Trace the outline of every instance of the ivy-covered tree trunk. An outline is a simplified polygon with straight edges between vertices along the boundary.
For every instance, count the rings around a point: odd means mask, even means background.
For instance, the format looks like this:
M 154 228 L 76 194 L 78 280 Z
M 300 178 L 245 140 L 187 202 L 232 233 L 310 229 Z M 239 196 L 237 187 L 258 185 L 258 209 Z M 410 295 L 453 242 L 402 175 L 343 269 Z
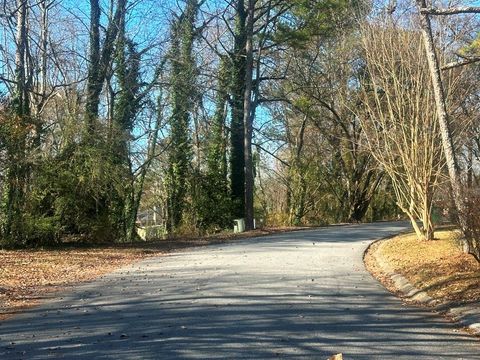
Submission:
M 294 226 L 298 226 L 303 223 L 306 211 L 307 182 L 305 178 L 305 170 L 306 170 L 302 164 L 293 164 L 289 169 L 289 174 L 291 193 L 289 208 L 289 224 Z
M 236 5 L 235 24 L 234 49 L 232 57 L 232 74 L 231 91 L 232 99 L 231 132 L 230 136 L 231 140 L 230 169 L 231 194 L 232 204 L 232 215 L 236 218 L 243 218 L 245 215 L 245 169 L 244 138 L 244 104 L 245 88 L 246 66 L 246 25 L 247 15 L 244 0 L 237 0 Z
M 86 120 L 86 124 L 88 132 L 93 132 L 94 123 L 98 115 L 99 98 L 102 84 L 99 84 L 100 45 L 100 18 L 101 12 L 99 0 L 90 0 L 90 24 L 89 37 L 90 35 L 89 44 L 90 48 L 87 84 L 87 99 L 85 112 Z
M 228 193 L 228 189 L 227 178 L 228 174 L 227 155 L 227 146 L 225 134 L 225 123 L 227 115 L 228 95 L 228 88 L 229 72 L 227 68 L 228 64 L 222 57 L 218 74 L 219 78 L 218 83 L 218 87 L 215 102 L 215 112 L 211 132 L 211 139 L 209 148 L 208 171 L 216 178 L 217 178 L 220 185 L 219 191 L 222 195 Z
M 208 133 L 207 138 L 206 174 L 203 180 L 200 193 L 198 207 L 198 213 L 201 227 L 208 229 L 222 229 L 231 226 L 231 202 L 228 181 L 227 147 L 226 128 L 226 121 L 228 110 L 230 72 L 228 58 L 221 58 L 218 70 L 218 79 L 215 100 L 215 112 Z
M 4 236 L 10 241 L 14 242 L 23 241 L 24 224 L 23 221 L 24 215 L 22 209 L 25 199 L 25 194 L 26 182 L 28 178 L 28 167 L 26 161 L 26 152 L 28 127 L 30 118 L 30 111 L 28 71 L 27 67 L 28 41 L 28 36 L 27 19 L 28 13 L 27 2 L 23 0 L 17 0 L 16 52 L 15 63 L 15 92 L 13 100 L 13 116 L 16 123 L 7 148 L 8 158 L 7 188 L 6 211 L 6 219 L 4 229 Z
M 305 213 L 306 197 L 307 185 L 305 177 L 306 177 L 306 168 L 302 161 L 305 134 L 307 123 L 307 116 L 304 116 L 301 122 L 299 130 L 294 139 L 294 148 L 292 149 L 291 160 L 291 165 L 288 170 L 289 197 L 288 205 L 289 221 L 290 225 L 298 226 L 302 223 Z M 288 130 L 289 136 L 287 137 L 292 138 L 291 129 Z
M 159 111 L 156 118 L 154 127 L 149 140 L 147 153 L 147 157 L 136 178 L 132 175 L 131 183 L 125 207 L 125 241 L 132 241 L 137 237 L 136 228 L 136 222 L 144 187 L 146 176 L 149 169 L 156 154 L 156 148 L 162 116 L 161 111 Z M 161 94 L 158 98 L 161 99 Z
M 245 70 L 246 68 L 245 79 L 244 112 L 244 146 L 245 168 L 245 205 L 245 230 L 254 230 L 254 166 L 252 150 L 253 124 L 255 110 L 252 103 L 253 85 L 253 42 L 255 17 L 255 0 L 248 0 L 248 5 L 246 29 L 246 48 L 245 46 L 246 57 Z
M 170 149 L 168 158 L 169 164 L 166 183 L 168 195 L 168 212 L 169 220 L 167 225 L 170 232 L 177 230 L 183 218 L 184 208 L 188 186 L 189 168 L 192 157 L 192 148 L 189 130 L 190 118 L 190 112 L 193 107 L 194 96 L 195 62 L 193 56 L 193 47 L 195 36 L 195 22 L 199 4 L 197 0 L 188 0 L 184 11 L 172 26 L 172 44 L 170 56 L 171 72 L 171 90 L 172 114 L 170 119 L 171 137 Z
M 127 0 L 117 0 L 114 15 L 109 21 L 106 31 L 103 43 L 103 47 L 100 46 L 100 21 L 101 9 L 99 0 L 90 0 L 90 46 L 89 63 L 87 79 L 87 94 L 85 110 L 85 118 L 87 135 L 93 135 L 95 131 L 95 124 L 99 114 L 100 96 L 106 79 L 110 70 L 112 61 L 114 56 L 115 46 L 118 35 L 126 10 Z
M 138 209 L 140 195 L 138 193 L 137 186 L 142 190 L 144 177 L 140 176 L 140 184 L 136 184 L 135 178 L 130 157 L 130 140 L 139 106 L 139 102 L 138 95 L 140 87 L 140 55 L 136 50 L 135 44 L 125 36 L 125 18 L 123 15 L 120 22 L 120 27 L 117 42 L 116 56 L 115 61 L 116 65 L 116 69 L 115 73 L 118 84 L 118 90 L 114 99 L 113 125 L 111 131 L 110 138 L 110 142 L 117 165 L 121 170 L 119 174 L 123 174 L 123 182 L 126 184 L 124 193 L 117 194 L 117 204 L 113 208 L 113 216 L 115 221 L 123 230 L 124 237 L 126 241 L 132 241 L 135 235 L 135 222 Z

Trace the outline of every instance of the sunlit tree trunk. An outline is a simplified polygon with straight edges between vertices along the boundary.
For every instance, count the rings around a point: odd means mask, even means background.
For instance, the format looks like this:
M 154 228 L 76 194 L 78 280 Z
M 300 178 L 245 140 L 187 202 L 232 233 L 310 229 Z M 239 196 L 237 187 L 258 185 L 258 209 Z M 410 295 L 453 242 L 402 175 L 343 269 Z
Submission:
M 431 23 L 428 14 L 420 12 L 420 22 L 421 30 L 433 88 L 437 114 L 445 157 L 451 185 L 453 197 L 457 211 L 460 225 L 464 232 L 468 232 L 467 219 L 465 218 L 466 210 L 466 206 L 460 177 L 460 173 L 457 160 L 455 155 L 453 139 L 449 125 L 446 102 L 446 98 L 442 83 L 441 72 L 438 59 L 435 48 Z M 426 0 L 417 0 L 417 6 L 421 9 L 427 8 Z M 463 245 L 466 252 L 470 252 L 468 241 L 464 241 Z

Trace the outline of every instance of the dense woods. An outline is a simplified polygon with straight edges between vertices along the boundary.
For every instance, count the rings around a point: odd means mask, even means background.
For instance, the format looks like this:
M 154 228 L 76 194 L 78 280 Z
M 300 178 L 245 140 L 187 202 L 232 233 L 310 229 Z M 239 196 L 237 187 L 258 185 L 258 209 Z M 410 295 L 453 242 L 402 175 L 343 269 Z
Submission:
M 465 250 L 480 258 L 479 164 L 480 158 L 478 8 L 439 2 L 370 2 L 354 0 L 237 0 L 129 1 L 11 0 L 0 3 L 0 131 L 1 243 L 5 246 L 34 246 L 70 241 L 121 242 L 137 240 L 141 229 L 151 229 L 155 236 L 212 233 L 233 228 L 234 219 L 245 218 L 246 230 L 258 225 L 312 225 L 408 218 L 420 239 L 431 240 L 440 218 L 458 223 L 465 235 Z

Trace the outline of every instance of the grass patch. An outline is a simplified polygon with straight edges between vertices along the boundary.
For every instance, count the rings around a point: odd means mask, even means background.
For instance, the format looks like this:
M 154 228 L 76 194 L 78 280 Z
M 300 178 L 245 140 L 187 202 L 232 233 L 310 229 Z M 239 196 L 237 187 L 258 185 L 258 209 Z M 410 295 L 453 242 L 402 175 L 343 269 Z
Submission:
M 471 256 L 462 252 L 459 241 L 460 233 L 454 230 L 440 230 L 435 233 L 436 240 L 430 241 L 420 241 L 413 234 L 402 235 L 374 244 L 366 255 L 365 260 L 368 269 L 388 288 L 393 291 L 391 282 L 386 279 L 377 265 L 373 255 L 378 252 L 390 265 L 394 271 L 401 274 L 406 278 L 417 288 L 425 291 L 433 298 L 442 302 L 457 303 L 475 302 L 480 300 L 480 264 Z

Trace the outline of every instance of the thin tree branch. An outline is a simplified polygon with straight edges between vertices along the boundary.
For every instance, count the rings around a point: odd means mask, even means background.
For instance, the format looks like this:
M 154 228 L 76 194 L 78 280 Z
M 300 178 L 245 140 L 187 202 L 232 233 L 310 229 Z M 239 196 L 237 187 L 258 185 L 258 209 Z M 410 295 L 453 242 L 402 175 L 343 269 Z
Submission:
M 475 63 L 480 62 L 480 57 L 472 57 L 474 58 L 470 58 L 459 61 L 453 62 L 448 63 L 441 68 L 442 71 L 447 70 Z
M 279 161 L 284 165 L 288 167 L 292 166 L 284 160 L 280 158 L 276 155 L 271 152 L 263 147 L 259 144 L 258 143 L 254 143 L 251 145 L 255 146 L 269 155 L 275 158 L 275 159 Z
M 439 8 L 431 7 L 419 9 L 422 14 L 441 16 L 460 14 L 479 13 L 480 13 L 480 7 L 477 7 L 473 6 L 471 7 L 466 7 L 444 8 Z

